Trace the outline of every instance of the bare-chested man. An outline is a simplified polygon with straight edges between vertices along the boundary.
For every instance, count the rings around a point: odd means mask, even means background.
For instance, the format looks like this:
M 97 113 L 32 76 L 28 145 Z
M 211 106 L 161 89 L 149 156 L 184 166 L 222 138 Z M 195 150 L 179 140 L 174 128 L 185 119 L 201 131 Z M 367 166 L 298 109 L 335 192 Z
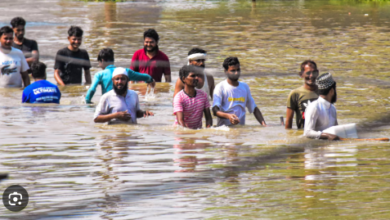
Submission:
M 212 75 L 208 74 L 204 71 L 203 72 L 204 75 L 199 76 L 198 83 L 196 89 L 202 90 L 202 91 L 206 92 L 207 96 L 209 100 L 212 100 L 213 96 L 213 92 L 215 87 L 214 78 Z M 189 65 L 198 66 L 198 67 L 203 69 L 203 71 L 205 67 L 206 55 L 206 51 L 202 49 L 198 48 L 194 48 L 189 51 L 188 56 L 188 63 Z M 174 97 L 179 92 L 184 89 L 184 85 L 182 81 L 178 79 L 175 85 Z

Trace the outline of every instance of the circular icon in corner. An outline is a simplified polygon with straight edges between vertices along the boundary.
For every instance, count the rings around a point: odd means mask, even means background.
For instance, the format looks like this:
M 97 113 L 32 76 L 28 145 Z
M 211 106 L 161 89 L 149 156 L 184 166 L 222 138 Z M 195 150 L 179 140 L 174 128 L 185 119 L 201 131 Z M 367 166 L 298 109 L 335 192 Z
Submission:
M 18 185 L 12 185 L 5 190 L 2 197 L 3 203 L 6 208 L 11 211 L 16 212 L 23 210 L 28 204 L 29 200 L 29 196 L 26 190 L 22 187 Z

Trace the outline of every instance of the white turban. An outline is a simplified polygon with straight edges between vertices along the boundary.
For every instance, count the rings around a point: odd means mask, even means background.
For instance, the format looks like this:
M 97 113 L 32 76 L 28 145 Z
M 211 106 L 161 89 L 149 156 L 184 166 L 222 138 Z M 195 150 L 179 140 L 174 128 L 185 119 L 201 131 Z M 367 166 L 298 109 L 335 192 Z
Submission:
M 194 53 L 196 54 L 192 54 L 188 56 L 188 65 L 189 65 L 191 60 L 197 60 L 202 59 L 206 60 L 207 54 L 205 53 Z
M 113 73 L 112 78 L 116 77 L 114 76 L 123 75 L 128 76 L 127 71 L 125 68 L 121 67 L 117 67 L 117 69 L 116 67 Z

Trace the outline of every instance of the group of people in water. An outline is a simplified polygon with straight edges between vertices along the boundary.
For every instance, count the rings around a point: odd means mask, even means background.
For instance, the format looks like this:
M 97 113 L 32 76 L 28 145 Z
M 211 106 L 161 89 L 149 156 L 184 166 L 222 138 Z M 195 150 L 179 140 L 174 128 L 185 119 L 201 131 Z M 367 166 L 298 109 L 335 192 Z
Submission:
M 80 47 L 83 36 L 83 30 L 77 26 L 71 26 L 68 31 L 69 45 L 57 52 L 54 68 L 54 77 L 58 85 L 63 86 L 82 83 L 83 69 L 86 84 L 91 84 L 85 98 L 86 103 L 90 103 L 99 84 L 101 86 L 102 96 L 95 110 L 94 122 L 125 123 L 137 123 L 137 118 L 153 116 L 153 112 L 140 110 L 138 94 L 134 91 L 128 89 L 128 85 L 131 81 L 144 82 L 154 87 L 156 82 L 161 82 L 163 74 L 166 82 L 171 82 L 171 73 L 169 59 L 158 47 L 159 35 L 154 29 L 149 29 L 144 32 L 144 47 L 133 54 L 130 68 L 115 67 L 114 51 L 109 48 L 105 48 L 100 51 L 97 58 L 101 71 L 97 72 L 92 81 L 90 71 L 91 65 L 88 52 Z M 195 129 L 202 128 L 202 120 L 204 115 L 207 127 L 213 126 L 212 112 L 217 118 L 217 126 L 224 126 L 245 125 L 246 107 L 251 112 L 262 126 L 267 126 L 262 114 L 252 97 L 249 85 L 239 80 L 241 72 L 240 63 L 237 57 L 227 57 L 222 64 L 227 79 L 215 85 L 213 76 L 205 70 L 205 63 L 207 56 L 206 51 L 200 48 L 192 48 L 188 54 L 188 63 L 179 70 L 179 78 L 175 84 L 173 103 L 173 113 L 176 117 L 174 125 Z M 0 87 L 24 87 L 22 103 L 60 103 L 61 93 L 58 86 L 46 80 L 46 65 L 39 61 L 39 54 L 37 42 L 24 37 L 26 21 L 19 16 L 11 20 L 11 27 L 7 26 L 0 28 Z M 303 86 L 292 91 L 287 100 L 286 129 L 291 129 L 295 113 L 297 128 L 304 129 L 304 135 L 310 138 L 337 140 L 338 136 L 322 132 L 326 129 L 337 124 L 336 110 L 333 104 L 337 99 L 336 84 L 330 73 L 319 75 L 316 63 L 311 60 L 306 60 L 301 65 L 300 75 L 304 82 Z M 30 72 L 35 82 L 30 85 Z

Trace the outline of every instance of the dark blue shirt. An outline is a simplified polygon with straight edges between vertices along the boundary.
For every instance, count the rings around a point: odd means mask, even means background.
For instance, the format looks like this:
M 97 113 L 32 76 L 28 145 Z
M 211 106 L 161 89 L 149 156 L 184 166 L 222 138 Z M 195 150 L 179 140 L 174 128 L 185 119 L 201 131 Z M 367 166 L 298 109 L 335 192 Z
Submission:
M 45 80 L 39 80 L 41 81 L 37 81 L 30 85 L 25 88 L 23 92 L 22 103 L 55 103 L 59 104 L 61 96 L 61 92 L 60 91 L 56 85 Z

